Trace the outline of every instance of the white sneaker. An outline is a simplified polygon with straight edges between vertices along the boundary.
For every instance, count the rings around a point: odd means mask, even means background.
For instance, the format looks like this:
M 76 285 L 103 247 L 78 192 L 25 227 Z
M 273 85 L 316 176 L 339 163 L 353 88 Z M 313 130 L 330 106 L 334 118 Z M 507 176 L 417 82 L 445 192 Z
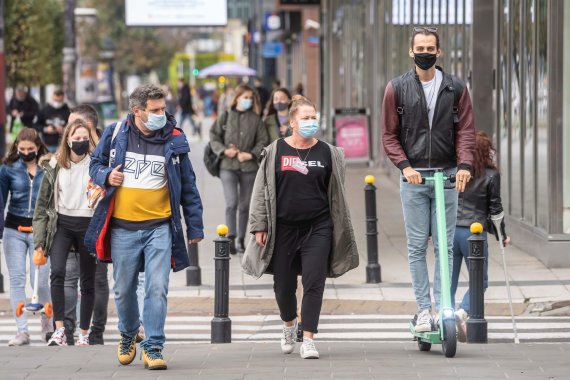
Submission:
M 300 354 L 301 358 L 306 359 L 319 359 L 319 353 L 316 348 L 314 342 L 314 340 L 306 337 L 303 337 L 303 342 L 300 349 Z
M 283 327 L 283 335 L 281 339 L 281 349 L 284 354 L 290 354 L 294 351 L 296 344 L 297 323 L 295 320 L 295 325 L 290 327 Z
M 429 309 L 424 309 L 418 314 L 415 327 L 415 331 L 418 332 L 427 332 L 431 331 L 432 327 L 432 317 Z
M 89 333 L 88 333 L 85 335 L 81 334 L 81 332 L 78 333 L 78 338 L 76 342 L 76 345 L 79 346 L 89 346 Z
M 64 327 L 55 330 L 47 344 L 49 346 L 67 346 L 67 340 Z
M 13 339 L 12 339 L 8 342 L 8 346 L 19 346 L 28 345 L 30 344 L 30 340 L 29 333 L 25 331 L 19 331 Z
M 466 342 L 466 322 L 468 318 L 468 315 L 464 309 L 458 309 L 455 313 L 456 326 L 457 330 L 457 338 L 459 342 Z

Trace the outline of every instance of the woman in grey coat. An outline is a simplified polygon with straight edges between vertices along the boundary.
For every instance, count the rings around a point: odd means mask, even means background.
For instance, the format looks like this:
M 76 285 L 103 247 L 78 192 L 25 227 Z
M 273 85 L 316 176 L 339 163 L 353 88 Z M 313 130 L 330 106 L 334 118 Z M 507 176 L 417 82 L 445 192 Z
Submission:
M 315 105 L 302 96 L 294 96 L 290 111 L 291 136 L 277 140 L 264 150 L 263 160 L 256 177 L 251 202 L 250 225 L 251 238 L 241 263 L 244 272 L 258 278 L 265 273 L 272 273 L 274 277 L 274 291 L 284 325 L 281 347 L 283 353 L 290 354 L 295 350 L 297 327 L 297 304 L 296 293 L 298 275 L 302 275 L 303 293 L 301 313 L 303 324 L 303 343 L 300 350 L 301 358 L 319 358 L 313 339 L 317 331 L 322 303 L 326 277 L 337 277 L 358 266 L 358 253 L 344 192 L 344 154 L 341 150 L 315 138 L 318 128 Z
M 230 231 L 228 236 L 231 240 L 231 254 L 244 251 L 244 237 L 246 232 L 250 201 L 253 185 L 258 167 L 258 160 L 264 147 L 268 144 L 267 131 L 260 116 L 260 109 L 259 100 L 253 89 L 245 85 L 237 86 L 235 97 L 232 102 L 231 108 L 220 115 L 210 130 L 210 144 L 213 151 L 217 154 L 222 154 L 222 159 L 220 165 L 220 178 L 222 182 L 226 206 L 225 218 Z M 238 222 L 236 226 L 236 218 L 239 209 Z M 236 235 L 238 237 L 237 248 L 235 242 Z

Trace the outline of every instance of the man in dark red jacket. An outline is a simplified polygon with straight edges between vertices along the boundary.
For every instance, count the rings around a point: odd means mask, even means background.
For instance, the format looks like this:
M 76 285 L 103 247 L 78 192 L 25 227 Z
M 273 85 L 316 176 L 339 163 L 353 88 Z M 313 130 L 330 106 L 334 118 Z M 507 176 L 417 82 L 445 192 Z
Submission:
M 416 66 L 407 73 L 392 80 L 387 85 L 382 107 L 382 140 L 387 156 L 402 172 L 407 181 L 401 183 L 401 195 L 407 238 L 409 268 L 418 308 L 418 313 L 415 327 L 417 332 L 431 331 L 432 320 L 429 278 L 426 260 L 427 242 L 431 231 L 436 231 L 435 198 L 432 184 L 421 185 L 421 176 L 431 176 L 436 168 L 443 168 L 446 175 L 456 174 L 456 190 L 445 190 L 448 255 L 451 274 L 453 240 L 457 214 L 457 193 L 462 192 L 470 179 L 475 137 L 471 101 L 467 88 L 461 80 L 446 73 L 434 63 L 441 54 L 437 28 L 414 28 L 409 53 Z M 440 306 L 440 287 L 437 234 L 433 233 L 436 252 L 436 260 L 434 280 L 434 298 L 437 311 Z

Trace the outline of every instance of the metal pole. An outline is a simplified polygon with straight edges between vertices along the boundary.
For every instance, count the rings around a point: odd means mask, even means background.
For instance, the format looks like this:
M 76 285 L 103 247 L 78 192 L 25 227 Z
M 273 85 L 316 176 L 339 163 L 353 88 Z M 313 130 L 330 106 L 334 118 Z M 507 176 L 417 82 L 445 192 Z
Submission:
M 470 304 L 470 317 L 467 321 L 467 343 L 487 343 L 487 322 L 484 317 L 484 288 L 483 284 L 484 274 L 484 261 L 485 263 L 484 250 L 485 238 L 481 236 L 484 227 L 479 223 L 472 223 L 470 230 L 473 235 L 468 238 L 469 252 L 469 282 Z
M 5 93 L 5 79 L 4 56 L 4 0 L 0 0 L 0 95 L 0 156 L 3 157 L 5 153 L 6 142 L 5 139 L 6 109 L 4 93 Z M 4 293 L 4 278 L 1 272 L 1 264 L 0 266 L 0 293 Z M 2 251 L 2 247 L 0 247 L 0 254 Z
M 186 286 L 201 286 L 201 269 L 199 265 L 198 244 L 188 244 L 188 252 L 190 265 L 186 270 Z
M 63 67 L 62 66 L 63 76 L 63 90 L 68 101 L 71 105 L 75 105 L 76 101 L 76 85 L 75 81 L 76 69 L 76 58 L 75 23 L 75 14 L 76 0 L 65 0 L 64 7 L 64 30 Z
M 228 316 L 229 312 L 229 271 L 230 249 L 230 240 L 226 236 L 228 232 L 228 227 L 224 225 L 219 225 L 216 230 L 219 236 L 215 241 L 215 294 L 214 305 L 215 303 L 214 317 L 211 322 L 211 343 L 231 343 L 231 321 Z
M 365 177 L 365 190 L 366 228 L 368 259 L 366 270 L 366 283 L 381 283 L 381 269 L 378 260 L 378 240 L 376 202 L 376 188 L 374 185 L 375 176 L 369 175 Z

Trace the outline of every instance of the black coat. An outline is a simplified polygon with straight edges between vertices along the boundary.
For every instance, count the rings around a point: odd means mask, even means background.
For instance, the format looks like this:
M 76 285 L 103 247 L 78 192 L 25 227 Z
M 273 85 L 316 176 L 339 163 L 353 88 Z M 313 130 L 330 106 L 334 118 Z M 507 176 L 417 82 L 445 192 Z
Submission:
M 23 113 L 23 116 L 21 116 L 21 120 L 24 126 L 29 127 L 33 127 L 34 120 L 37 115 L 39 110 L 39 106 L 35 99 L 31 95 L 27 94 L 23 100 L 18 100 L 15 96 L 10 100 L 8 108 L 10 115 L 13 110 L 17 110 L 19 113 Z M 11 131 L 14 119 L 12 117 L 12 122 L 10 130 Z
M 472 223 L 477 222 L 481 223 L 487 232 L 495 233 L 489 218 L 492 215 L 498 215 L 503 212 L 503 208 L 501 200 L 500 181 L 500 174 L 497 170 L 487 168 L 482 175 L 473 178 L 468 184 L 464 192 L 459 194 L 458 201 L 458 212 L 456 226 L 469 227 Z
M 46 105 L 40 112 L 36 122 L 35 127 L 39 133 L 43 135 L 44 142 L 49 146 L 57 145 L 59 141 L 60 135 L 56 133 L 56 134 L 43 134 L 43 128 L 50 125 L 55 126 L 65 126 L 67 123 L 70 114 L 70 110 L 67 104 L 64 103 L 62 107 L 58 108 L 53 107 L 51 104 Z

